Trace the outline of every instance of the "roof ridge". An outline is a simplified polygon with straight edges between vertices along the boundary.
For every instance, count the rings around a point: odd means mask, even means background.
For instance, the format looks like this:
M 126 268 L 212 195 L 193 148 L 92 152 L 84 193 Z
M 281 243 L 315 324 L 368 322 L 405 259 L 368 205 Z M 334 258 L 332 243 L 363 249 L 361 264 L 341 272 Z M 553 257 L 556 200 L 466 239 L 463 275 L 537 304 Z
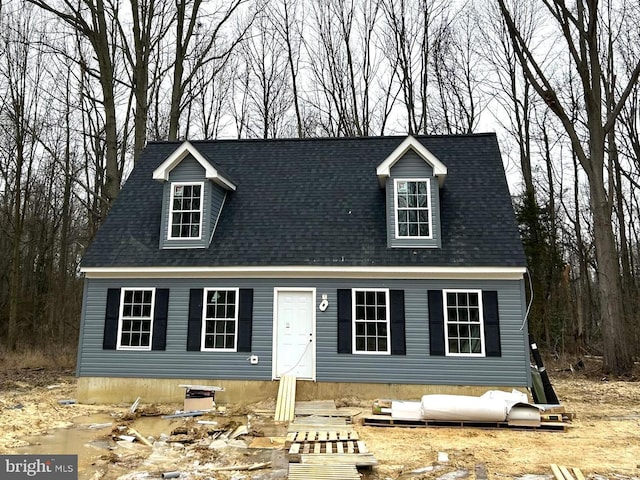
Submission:
M 159 140 L 149 141 L 148 144 L 172 144 L 179 145 L 187 141 L 193 144 L 212 143 L 240 143 L 250 143 L 267 142 L 271 143 L 280 142 L 328 141 L 351 141 L 355 140 L 368 141 L 383 139 L 399 139 L 408 137 L 410 134 L 398 134 L 396 135 L 368 136 L 349 136 L 332 137 L 328 136 L 322 137 L 296 137 L 260 138 L 221 138 L 209 139 Z M 441 138 L 454 138 L 473 137 L 496 136 L 496 132 L 479 132 L 475 133 L 455 134 L 414 134 L 413 136 L 418 139 Z

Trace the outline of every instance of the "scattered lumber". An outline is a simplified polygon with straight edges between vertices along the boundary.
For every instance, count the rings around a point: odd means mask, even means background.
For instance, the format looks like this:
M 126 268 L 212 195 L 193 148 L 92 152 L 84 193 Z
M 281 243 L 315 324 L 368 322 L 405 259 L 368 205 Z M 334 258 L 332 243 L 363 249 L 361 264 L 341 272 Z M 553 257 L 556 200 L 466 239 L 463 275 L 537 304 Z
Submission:
M 214 467 L 209 470 L 216 471 L 251 471 L 270 467 L 272 462 L 268 461 L 270 462 L 256 463 L 248 465 L 235 465 L 220 467 Z
M 150 447 L 154 446 L 143 436 L 136 430 L 132 428 L 129 428 L 129 433 L 133 435 L 145 445 Z
M 568 467 L 564 466 L 560 466 L 556 464 L 550 464 L 550 467 L 556 480 L 586 480 L 580 469 L 576 467 L 572 468 L 573 474 L 570 472 Z
M 283 375 L 280 379 L 274 420 L 288 422 L 293 420 L 295 408 L 296 384 L 296 376 L 291 376 Z

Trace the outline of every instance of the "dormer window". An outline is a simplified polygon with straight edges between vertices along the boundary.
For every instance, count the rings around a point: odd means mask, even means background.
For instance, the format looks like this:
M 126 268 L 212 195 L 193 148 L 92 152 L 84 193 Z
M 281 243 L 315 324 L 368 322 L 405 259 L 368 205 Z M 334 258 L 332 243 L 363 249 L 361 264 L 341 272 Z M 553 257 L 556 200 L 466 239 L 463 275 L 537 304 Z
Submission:
M 227 194 L 236 190 L 235 184 L 221 171 L 220 166 L 204 155 L 188 142 L 184 142 L 159 166 L 153 171 L 153 178 L 164 183 L 162 195 L 162 215 L 160 225 L 159 248 L 164 249 L 198 249 L 207 248 L 212 240 Z
M 430 182 L 428 179 L 394 179 L 395 203 L 395 232 L 396 238 L 413 238 L 428 239 L 432 238 L 432 232 Z
M 169 239 L 201 239 L 203 212 L 203 182 L 197 182 L 195 183 L 172 183 L 171 188 L 171 200 L 170 198 L 171 211 L 169 217 Z
M 381 163 L 375 168 L 380 186 L 385 189 L 385 215 L 387 227 L 387 248 L 441 248 L 440 196 L 447 174 L 447 167 L 420 142 L 410 135 Z

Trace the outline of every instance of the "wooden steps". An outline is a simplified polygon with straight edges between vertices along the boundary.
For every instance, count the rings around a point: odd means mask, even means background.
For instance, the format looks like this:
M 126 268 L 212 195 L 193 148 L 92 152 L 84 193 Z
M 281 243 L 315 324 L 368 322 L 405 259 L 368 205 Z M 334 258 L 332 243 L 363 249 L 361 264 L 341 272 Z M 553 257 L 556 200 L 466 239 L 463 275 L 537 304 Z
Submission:
M 296 417 L 289 425 L 286 445 L 289 450 L 288 460 L 293 463 L 326 465 L 350 465 L 356 467 L 369 467 L 377 464 L 377 460 L 367 449 L 365 442 L 359 440 L 358 434 L 350 422 L 354 412 L 339 412 L 333 401 L 316 401 L 314 402 L 298 402 L 295 409 Z M 326 477 L 330 478 L 343 478 L 341 477 Z
M 291 464 L 289 467 L 288 480 L 308 480 L 312 479 L 321 480 L 329 479 L 338 480 L 360 480 L 360 476 L 355 465 L 349 464 Z
M 295 411 L 296 381 L 296 377 L 284 375 L 280 379 L 274 420 L 277 421 L 289 422 L 293 420 Z

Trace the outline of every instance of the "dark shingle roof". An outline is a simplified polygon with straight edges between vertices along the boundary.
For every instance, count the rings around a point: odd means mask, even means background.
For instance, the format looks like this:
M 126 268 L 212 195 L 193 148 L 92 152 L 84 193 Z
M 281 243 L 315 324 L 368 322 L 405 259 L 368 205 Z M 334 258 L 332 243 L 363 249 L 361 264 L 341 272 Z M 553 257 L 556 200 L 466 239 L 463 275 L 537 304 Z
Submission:
M 159 241 L 163 185 L 152 179 L 152 173 L 180 144 L 174 142 L 152 143 L 146 148 L 84 258 L 82 267 L 191 266 L 375 266 L 525 266 L 525 259 L 512 207 L 496 137 L 492 134 L 461 136 L 431 136 L 416 138 L 447 166 L 448 173 L 440 194 L 442 248 L 387 248 L 384 190 L 379 187 L 375 168 L 407 137 L 261 140 L 228 140 L 192 142 L 199 151 L 222 168 L 237 185 L 237 191 L 228 194 L 213 240 L 207 249 L 159 249 Z

